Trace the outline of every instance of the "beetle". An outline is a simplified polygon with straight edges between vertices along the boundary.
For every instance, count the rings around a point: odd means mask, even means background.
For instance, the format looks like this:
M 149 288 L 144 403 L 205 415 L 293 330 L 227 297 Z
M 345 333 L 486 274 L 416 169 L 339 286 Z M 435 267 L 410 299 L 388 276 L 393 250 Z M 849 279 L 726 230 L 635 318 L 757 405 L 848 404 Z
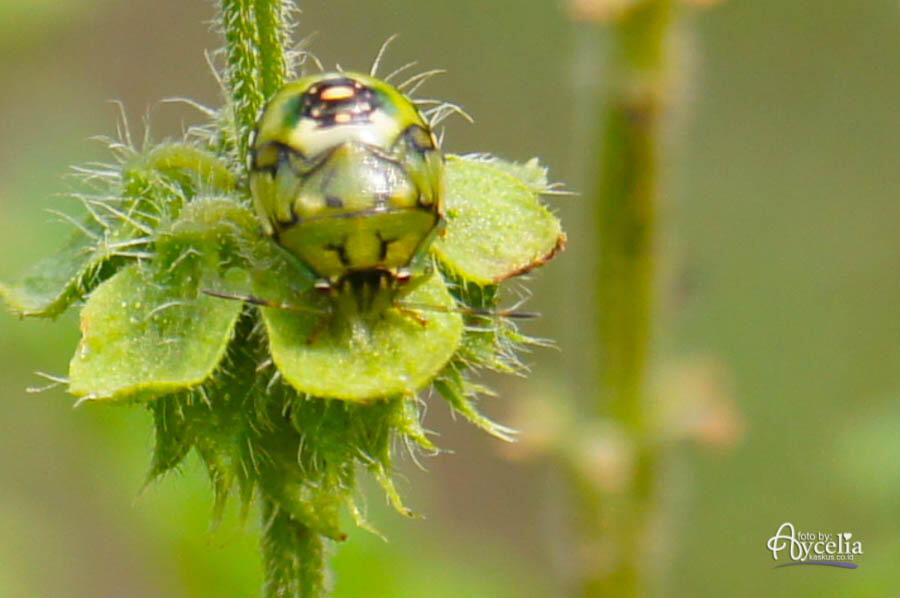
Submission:
M 278 245 L 318 275 L 317 289 L 334 290 L 376 279 L 381 285 L 397 289 L 428 270 L 427 250 L 443 224 L 443 159 L 436 136 L 413 102 L 389 84 L 366 74 L 333 72 L 304 77 L 283 87 L 266 105 L 252 134 L 249 155 L 250 189 L 263 229 Z
M 444 226 L 444 158 L 430 124 L 413 102 L 396 88 L 371 75 L 348 72 L 331 72 L 304 77 L 284 86 L 267 102 L 251 134 L 248 161 L 251 195 L 264 232 L 293 260 L 317 275 L 314 287 L 336 299 L 356 299 L 358 309 L 375 312 L 390 305 L 425 326 L 428 322 L 416 312 L 420 310 L 530 319 L 537 314 L 473 308 L 450 308 L 397 301 L 427 279 L 433 268 L 429 248 Z M 302 309 L 249 296 L 243 297 L 207 290 L 209 295 L 283 309 Z

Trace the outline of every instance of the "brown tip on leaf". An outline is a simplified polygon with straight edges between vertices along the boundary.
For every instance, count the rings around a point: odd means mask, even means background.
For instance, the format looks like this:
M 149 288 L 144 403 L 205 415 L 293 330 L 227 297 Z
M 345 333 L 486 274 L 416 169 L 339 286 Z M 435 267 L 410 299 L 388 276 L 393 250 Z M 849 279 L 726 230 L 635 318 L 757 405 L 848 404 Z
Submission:
M 566 233 L 561 233 L 554 247 L 548 253 L 523 267 L 502 276 L 495 277 L 493 281 L 499 283 L 507 279 L 517 276 L 525 274 L 538 267 L 541 267 L 554 258 L 565 249 L 568 241 Z

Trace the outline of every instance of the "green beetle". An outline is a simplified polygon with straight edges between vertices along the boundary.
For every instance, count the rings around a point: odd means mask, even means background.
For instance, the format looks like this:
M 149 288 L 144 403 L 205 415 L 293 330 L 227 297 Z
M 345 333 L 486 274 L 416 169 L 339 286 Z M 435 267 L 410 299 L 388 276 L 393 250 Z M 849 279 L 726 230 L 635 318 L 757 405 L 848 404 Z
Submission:
M 255 206 L 267 234 L 319 276 L 318 288 L 333 289 L 355 278 L 377 277 L 394 285 L 405 282 L 426 267 L 428 247 L 442 225 L 443 174 L 444 160 L 428 122 L 410 100 L 391 85 L 373 77 L 355 73 L 327 73 L 302 78 L 283 87 L 266 105 L 251 138 L 250 163 L 250 186 Z

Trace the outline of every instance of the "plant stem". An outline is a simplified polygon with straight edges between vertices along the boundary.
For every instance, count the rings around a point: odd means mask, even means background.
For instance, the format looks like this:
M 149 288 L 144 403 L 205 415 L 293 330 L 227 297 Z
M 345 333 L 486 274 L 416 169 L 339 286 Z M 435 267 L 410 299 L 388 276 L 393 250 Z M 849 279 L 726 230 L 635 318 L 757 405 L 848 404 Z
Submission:
M 269 98 L 282 87 L 286 73 L 285 52 L 288 42 L 287 27 L 282 0 L 255 0 L 259 41 L 261 92 L 264 100 Z
M 289 42 L 287 16 L 290 0 L 222 0 L 221 11 L 226 48 L 227 72 L 226 81 L 229 87 L 240 163 L 246 164 L 250 132 L 265 101 L 282 86 L 286 73 L 286 47 Z M 325 566 L 323 537 L 279 508 L 263 493 L 261 497 L 263 525 L 261 545 L 265 574 L 264 594 L 265 598 L 318 598 L 325 595 Z
M 255 6 L 253 0 L 222 0 L 222 15 L 226 48 L 226 59 L 227 63 L 226 80 L 230 90 L 234 116 L 235 131 L 240 163 L 244 164 L 246 160 L 249 134 L 262 104 L 262 95 L 258 79 L 259 68 L 258 37 L 254 14 Z
M 287 33 L 286 15 L 289 0 L 220 0 L 226 46 L 227 75 L 226 81 L 230 89 L 240 163 L 245 164 L 247 155 L 249 136 L 264 101 L 280 88 L 285 76 Z
M 660 141 L 660 132 L 667 94 L 669 35 L 673 21 L 674 0 L 644 0 L 630 8 L 610 25 L 610 81 L 598 134 L 594 224 L 599 253 L 596 281 L 597 321 L 595 341 L 599 349 L 598 399 L 594 401 L 595 415 L 603 414 L 614 420 L 629 441 L 633 454 L 626 481 L 616 491 L 602 490 L 595 484 L 574 481 L 582 542 L 582 564 L 578 582 L 583 598 L 645 595 L 644 564 L 647 560 L 646 537 L 655 499 L 657 460 L 647 428 L 646 378 L 652 331 Z
M 318 598 L 325 595 L 325 568 L 323 538 L 319 534 L 302 524 L 267 500 L 262 500 L 263 534 L 261 545 L 265 571 L 264 598 Z
M 601 164 L 598 171 L 595 223 L 599 249 L 599 272 L 597 286 L 599 320 L 597 333 L 601 346 L 604 406 L 633 431 L 643 427 L 642 394 L 651 336 L 652 299 L 655 258 L 659 132 L 665 93 L 666 43 L 672 0 L 647 0 L 634 8 L 612 27 L 612 88 L 607 99 L 600 144 Z

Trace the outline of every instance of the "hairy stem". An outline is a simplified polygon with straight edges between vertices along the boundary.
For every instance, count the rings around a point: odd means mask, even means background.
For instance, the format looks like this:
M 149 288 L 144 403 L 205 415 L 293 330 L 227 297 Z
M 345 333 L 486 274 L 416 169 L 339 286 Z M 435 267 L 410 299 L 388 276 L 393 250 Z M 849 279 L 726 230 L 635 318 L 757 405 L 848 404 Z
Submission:
M 249 135 L 263 102 L 263 95 L 259 80 L 260 67 L 259 42 L 256 18 L 256 7 L 258 3 L 253 0 L 222 0 L 221 7 L 227 66 L 226 82 L 229 87 L 234 114 L 235 134 L 241 164 L 246 162 Z
M 288 44 L 288 26 L 286 20 L 286 9 L 284 0 L 255 0 L 255 8 L 259 41 L 260 73 L 261 92 L 264 100 L 270 98 L 283 85 L 286 74 L 286 66 L 285 49 Z
M 319 534 L 302 524 L 267 500 L 263 500 L 262 506 L 263 528 L 263 536 L 261 546 L 265 570 L 264 598 L 317 598 L 325 595 L 325 568 L 323 538 Z
M 240 163 L 246 164 L 250 133 L 264 102 L 282 86 L 286 73 L 286 47 L 289 40 L 286 18 L 289 0 L 222 0 L 222 17 L 226 43 L 227 79 L 232 101 Z M 264 494 L 261 498 L 263 523 L 261 547 L 265 573 L 264 596 L 268 598 L 318 598 L 325 595 L 325 566 L 323 537 L 280 508 Z
M 576 479 L 574 485 L 580 524 L 582 565 L 579 576 L 580 595 L 586 598 L 641 596 L 646 592 L 644 576 L 647 557 L 646 538 L 655 500 L 657 460 L 646 427 L 647 401 L 645 397 L 649 350 L 651 346 L 657 223 L 660 131 L 667 95 L 669 33 L 673 20 L 673 0 L 643 0 L 627 10 L 610 25 L 610 84 L 606 93 L 596 149 L 599 160 L 595 190 L 594 234 L 599 244 L 595 295 L 598 313 L 595 340 L 599 348 L 599 395 L 594 404 L 597 411 L 611 417 L 628 438 L 633 454 L 625 483 L 611 491 Z

